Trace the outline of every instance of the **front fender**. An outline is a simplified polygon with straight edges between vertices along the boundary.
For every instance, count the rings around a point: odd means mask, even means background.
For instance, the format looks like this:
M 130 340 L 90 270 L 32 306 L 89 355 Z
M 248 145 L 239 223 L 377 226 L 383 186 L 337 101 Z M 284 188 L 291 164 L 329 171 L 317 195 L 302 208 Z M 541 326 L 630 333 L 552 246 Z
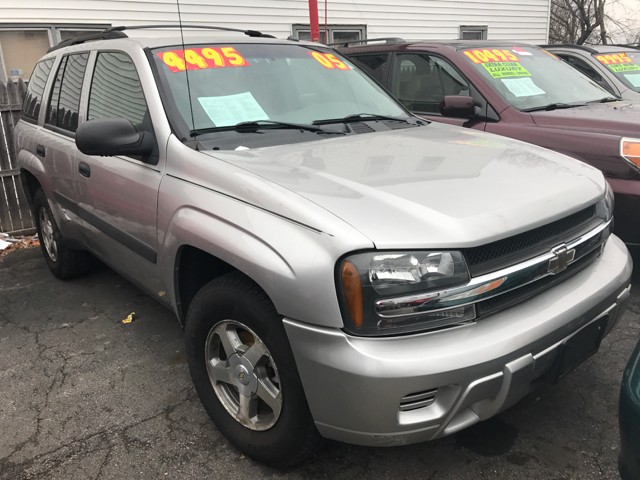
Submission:
M 349 241 L 315 230 L 269 212 L 225 196 L 218 196 L 213 192 L 208 192 L 213 197 L 203 205 L 216 205 L 216 214 L 193 207 L 184 206 L 176 210 L 168 222 L 162 248 L 163 274 L 174 296 L 174 305 L 178 305 L 176 282 L 174 273 L 179 251 L 182 246 L 189 245 L 208 253 L 242 272 L 258 284 L 269 296 L 278 312 L 285 316 L 318 325 L 338 328 L 343 325 L 335 287 L 334 270 L 337 259 L 346 252 L 363 248 L 371 248 L 371 243 L 357 234 Z

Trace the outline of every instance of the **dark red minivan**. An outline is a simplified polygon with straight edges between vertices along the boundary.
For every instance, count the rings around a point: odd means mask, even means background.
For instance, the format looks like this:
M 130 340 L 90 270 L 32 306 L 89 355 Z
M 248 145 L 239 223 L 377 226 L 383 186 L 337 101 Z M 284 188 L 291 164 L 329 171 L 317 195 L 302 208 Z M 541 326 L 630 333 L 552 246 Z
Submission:
M 534 46 L 503 41 L 426 41 L 406 42 L 396 38 L 341 46 L 340 51 L 384 86 L 409 109 L 422 118 L 481 130 L 507 136 L 552 149 L 588 163 L 603 171 L 615 192 L 616 200 L 614 231 L 630 246 L 640 247 L 640 222 L 637 215 L 640 210 L 640 104 L 621 100 L 549 52 Z M 620 69 L 628 68 L 622 58 L 610 60 L 620 62 Z

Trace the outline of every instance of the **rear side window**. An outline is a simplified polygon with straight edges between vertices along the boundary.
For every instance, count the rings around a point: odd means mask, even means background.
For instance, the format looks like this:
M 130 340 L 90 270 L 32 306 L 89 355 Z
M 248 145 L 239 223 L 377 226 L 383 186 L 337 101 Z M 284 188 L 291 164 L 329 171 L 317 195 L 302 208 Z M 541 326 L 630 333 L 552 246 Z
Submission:
M 62 61 L 57 72 L 47 111 L 46 122 L 48 124 L 70 132 L 75 132 L 78 126 L 78 120 L 81 90 L 87 64 L 89 53 L 67 55 Z
M 146 103 L 142 88 L 134 63 L 128 55 L 120 52 L 100 52 L 97 59 L 91 86 L 87 120 L 103 118 L 126 118 L 136 125 L 142 125 L 149 122 Z
M 569 64 L 604 88 L 614 93 L 611 87 L 597 71 L 586 62 L 579 58 L 569 55 L 558 54 L 558 56 L 564 60 Z
M 37 122 L 45 86 L 54 61 L 55 59 L 51 58 L 38 63 L 35 67 L 29 81 L 27 92 L 24 99 L 22 113 L 22 118 Z

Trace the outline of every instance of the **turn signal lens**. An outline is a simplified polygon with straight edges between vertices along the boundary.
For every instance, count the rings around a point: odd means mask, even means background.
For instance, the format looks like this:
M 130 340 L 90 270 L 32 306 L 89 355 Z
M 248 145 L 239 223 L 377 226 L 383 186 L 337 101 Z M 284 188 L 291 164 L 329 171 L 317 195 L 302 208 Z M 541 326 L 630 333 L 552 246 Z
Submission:
M 640 139 L 622 138 L 621 143 L 621 156 L 627 161 L 637 168 L 640 168 Z
M 352 262 L 348 261 L 344 261 L 341 270 L 341 274 L 342 286 L 345 302 L 350 315 L 351 320 L 355 327 L 359 328 L 363 327 L 362 286 L 358 270 Z

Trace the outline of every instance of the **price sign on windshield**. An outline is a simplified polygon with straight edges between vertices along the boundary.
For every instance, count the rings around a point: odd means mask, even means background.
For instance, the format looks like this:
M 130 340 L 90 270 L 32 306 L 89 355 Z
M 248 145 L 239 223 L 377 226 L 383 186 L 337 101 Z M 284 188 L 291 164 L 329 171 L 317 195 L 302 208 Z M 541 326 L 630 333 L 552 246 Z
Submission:
M 157 54 L 164 64 L 168 66 L 172 73 L 188 70 L 196 70 L 212 68 L 237 67 L 249 66 L 249 63 L 232 47 L 205 47 L 180 50 L 176 50 L 157 52 Z
M 493 62 L 520 62 L 519 58 L 513 53 L 505 49 L 472 49 L 463 51 L 465 56 L 472 60 L 474 63 L 479 64 Z
M 640 71 L 640 65 L 635 64 L 633 59 L 624 52 L 620 52 L 621 53 L 595 55 L 595 58 L 615 73 L 621 73 L 634 71 Z
M 626 53 L 623 52 L 615 54 L 604 54 L 595 56 L 596 59 L 605 65 L 613 65 L 618 64 L 633 63 L 633 60 L 629 57 L 628 57 Z

